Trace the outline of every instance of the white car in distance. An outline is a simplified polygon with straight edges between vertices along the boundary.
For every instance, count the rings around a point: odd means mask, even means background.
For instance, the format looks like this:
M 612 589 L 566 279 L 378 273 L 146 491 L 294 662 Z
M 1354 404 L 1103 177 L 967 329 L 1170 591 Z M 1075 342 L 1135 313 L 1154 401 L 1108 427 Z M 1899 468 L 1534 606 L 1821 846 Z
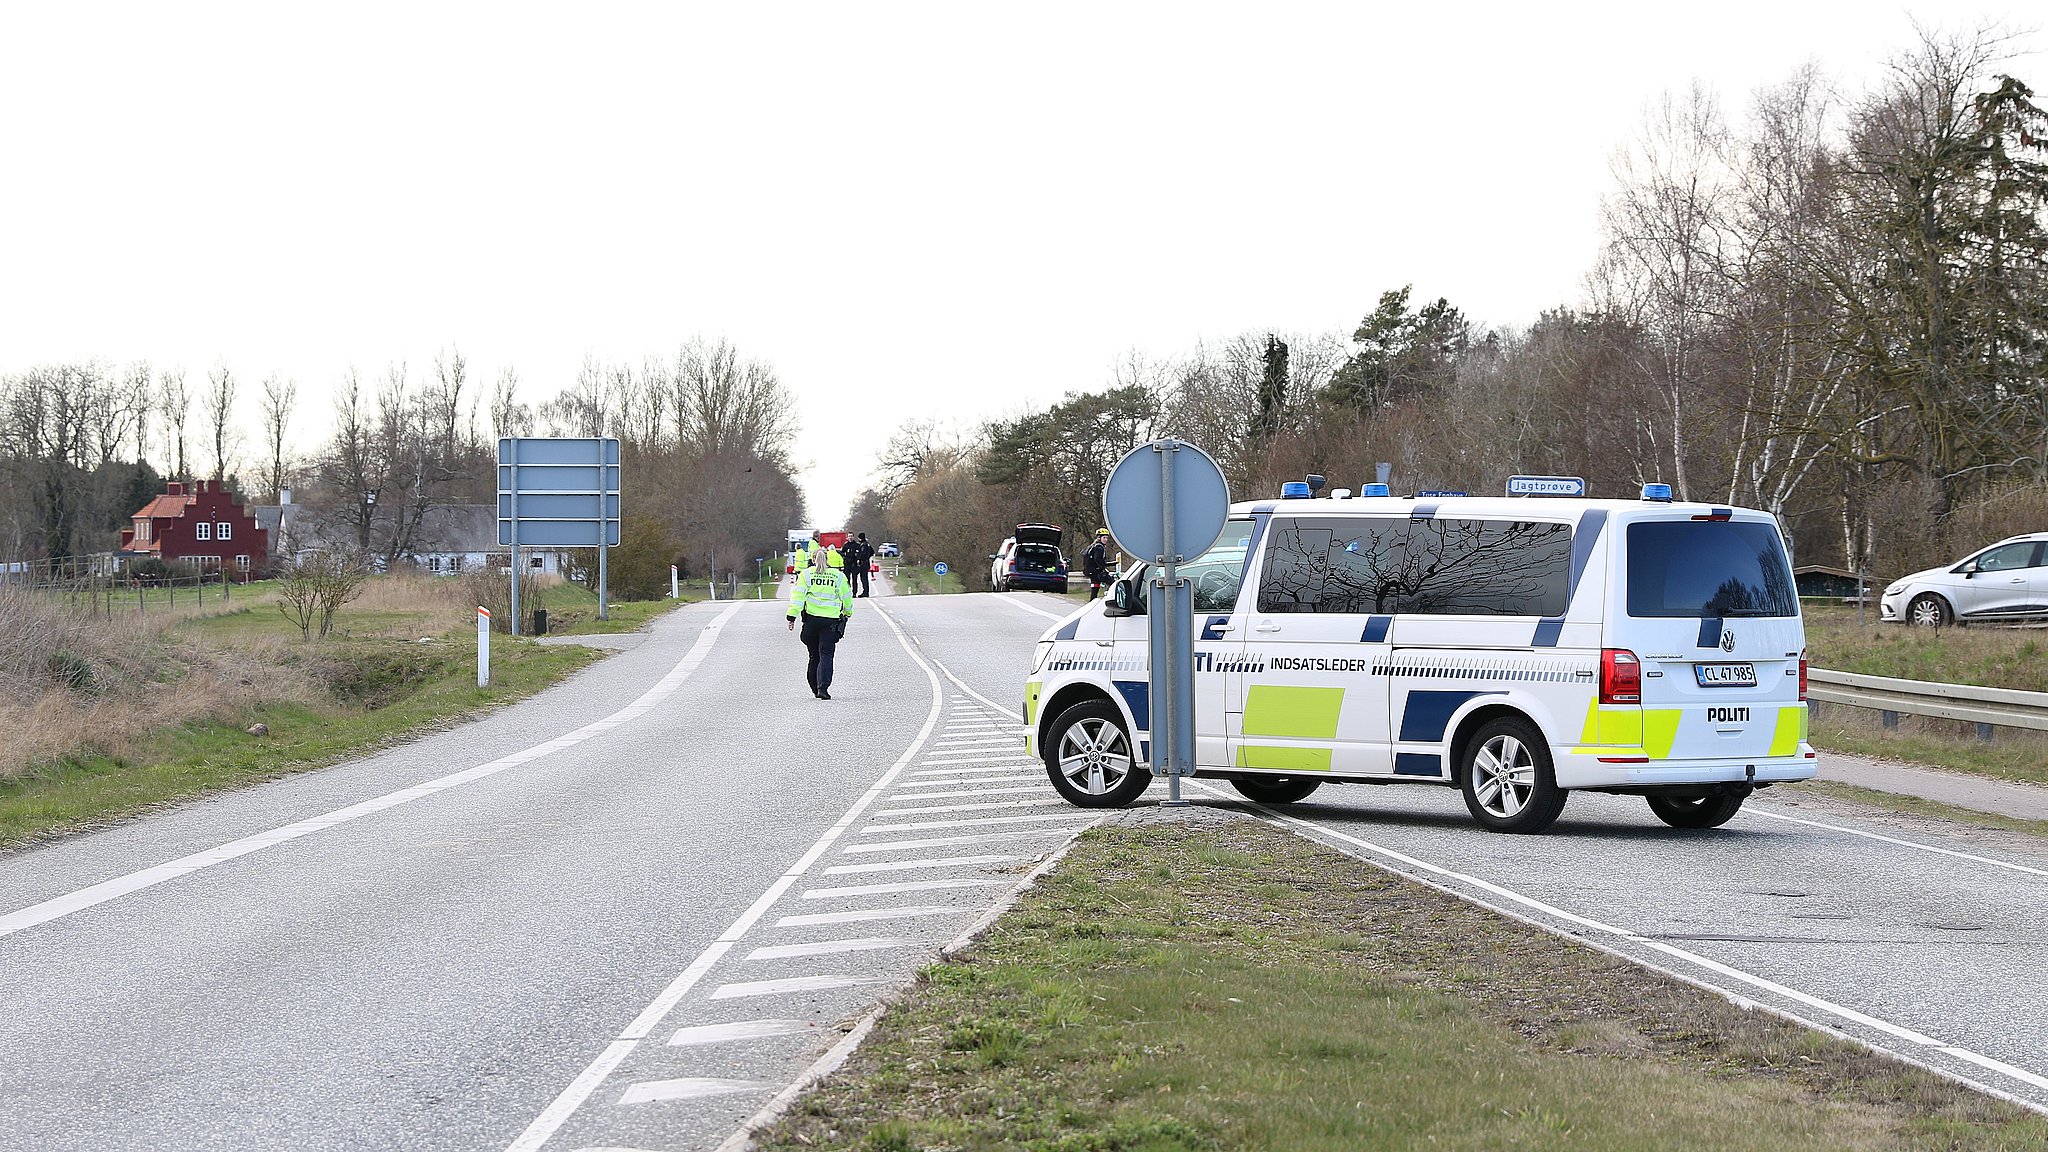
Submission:
M 2006 622 L 2048 619 L 2048 567 L 2043 564 L 2048 547 L 2048 531 L 2007 538 L 1954 564 L 1910 574 L 1887 586 L 1881 600 L 1881 620 L 1925 627 L 1941 627 L 1959 623 Z

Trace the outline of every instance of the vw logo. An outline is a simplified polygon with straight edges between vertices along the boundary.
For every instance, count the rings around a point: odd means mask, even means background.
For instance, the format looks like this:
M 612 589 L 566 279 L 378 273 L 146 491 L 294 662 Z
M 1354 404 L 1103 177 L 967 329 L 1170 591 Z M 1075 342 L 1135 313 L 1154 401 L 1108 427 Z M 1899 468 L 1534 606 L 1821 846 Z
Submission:
M 1724 629 L 1720 639 L 1720 648 L 1727 653 L 1732 653 L 1736 646 L 1736 638 L 1731 629 Z

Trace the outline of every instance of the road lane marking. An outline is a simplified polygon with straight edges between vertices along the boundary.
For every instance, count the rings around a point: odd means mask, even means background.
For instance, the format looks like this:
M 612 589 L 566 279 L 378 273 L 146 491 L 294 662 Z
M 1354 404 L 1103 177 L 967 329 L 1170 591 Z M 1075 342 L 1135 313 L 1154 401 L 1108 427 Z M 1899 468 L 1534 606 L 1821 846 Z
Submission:
M 631 1085 L 617 1103 L 627 1105 L 771 1090 L 776 1086 L 771 1082 L 747 1080 L 707 1078 L 681 1078 L 669 1080 L 647 1082 Z
M 1536 916 L 1496 907 L 1457 889 L 1454 884 L 1465 885 L 1530 910 L 1627 943 L 1657 951 L 1697 968 L 1775 995 L 1842 1020 L 1852 1022 L 1900 1041 L 2002 1072 L 2010 1066 L 1938 1039 L 1647 936 L 1574 913 L 1471 875 L 1446 868 L 1312 821 L 1256 806 L 1232 805 L 1250 810 L 1256 819 L 1341 841 L 1438 877 L 1442 881 L 1413 876 L 1409 878 L 1561 935 L 1557 928 Z M 1970 1081 L 1903 1052 L 1880 1049 L 1932 1072 L 1958 1080 L 2037 1112 L 2048 1113 L 2048 1106 Z M 1568 936 L 1639 963 L 1631 953 L 1586 937 Z M 2048 1082 L 2021 1069 L 2011 1069 L 2022 1082 L 2048 1087 Z M 1202 781 L 1189 781 L 1193 787 L 1223 800 L 1230 798 Z M 1701 984 L 1733 999 L 1736 994 L 1701 980 Z M 1759 1003 L 1776 1014 L 1785 1015 L 1804 1025 L 1811 1022 Z
M 708 998 L 713 1001 L 775 995 L 808 991 L 827 991 L 870 984 L 890 982 L 888 978 L 818 975 L 768 980 L 730 983 L 719 986 Z
M 2048 877 L 2048 870 L 1912 841 L 1881 834 L 1755 808 L 1750 808 L 1749 813 L 1755 816 L 1844 833 L 1911 849 L 1945 856 L 2035 876 Z
M 1033 793 L 1042 795 L 1047 792 L 1043 784 L 1017 787 L 971 788 L 955 791 L 923 791 L 906 794 L 890 803 L 901 803 L 939 798 L 984 796 L 994 794 L 1022 794 Z M 958 782 L 933 782 L 935 786 L 946 787 Z M 892 811 L 896 809 L 886 809 L 877 811 Z
M 823 875 L 847 875 L 946 867 L 983 866 L 1021 862 L 1025 857 L 1010 855 L 979 855 L 973 856 L 837 865 L 822 869 Z
M 1017 609 L 1055 621 L 1064 620 L 1071 612 L 1064 614 L 1057 614 L 1031 606 L 1021 600 L 1005 596 L 993 597 L 996 602 L 1008 605 Z
M 974 835 L 850 845 L 843 849 L 844 854 L 860 854 L 959 845 L 969 845 L 988 842 L 1067 834 L 1071 830 L 1062 828 L 1044 828 L 1023 831 L 993 832 Z
M 834 899 L 858 896 L 896 894 L 909 892 L 965 889 L 1006 885 L 1012 882 L 1002 878 L 959 878 L 847 886 L 807 890 L 801 894 L 801 898 L 807 900 Z
M 897 919 L 905 919 L 936 915 L 954 914 L 961 910 L 948 906 L 912 906 L 900 908 L 869 909 L 827 913 L 816 913 L 785 916 L 776 921 L 776 927 L 795 927 L 868 922 Z
M 744 958 L 750 961 L 760 961 L 806 957 L 861 951 L 889 950 L 916 946 L 917 941 L 905 938 L 889 937 L 873 937 L 838 940 L 817 941 L 799 944 L 756 948 Z
M 978 803 L 967 803 L 913 807 L 892 806 L 886 809 L 878 809 L 876 815 L 894 817 L 903 815 L 998 810 L 1008 808 L 1035 807 L 1050 807 L 1064 804 L 1058 798 L 1044 796 L 1042 788 L 1017 789 L 1041 794 L 1036 797 Z M 929 794 L 921 794 L 906 799 L 929 799 Z
M 545 1144 L 705 975 L 767 912 L 897 779 L 922 751 L 944 712 L 944 695 L 937 676 L 916 651 L 895 621 L 886 612 L 878 613 L 893 632 L 904 651 L 926 675 L 932 695 L 927 718 L 899 759 L 780 877 L 634 1019 L 617 1040 L 611 1042 L 507 1148 L 507 1152 L 534 1152 Z
M 1000 776 L 1019 776 L 1027 774 L 1021 765 L 1011 766 L 1002 771 L 994 771 L 995 765 L 976 765 L 969 767 L 922 769 L 914 771 L 909 775 L 917 777 L 931 778 L 944 776 L 951 777 Z
M 922 821 L 870 825 L 860 830 L 859 835 L 866 836 L 879 833 L 912 832 L 923 829 L 963 828 L 1026 824 L 1051 821 L 1092 820 L 1095 816 L 1081 809 L 1060 813 Z
M 667 1042 L 669 1046 L 699 1046 L 729 1041 L 765 1038 L 787 1035 L 814 1033 L 818 1030 L 814 1023 L 796 1019 L 760 1019 L 748 1021 L 686 1027 L 678 1030 Z
M 80 911 L 257 852 L 480 780 L 554 754 L 612 730 L 643 715 L 674 692 L 706 658 L 727 621 L 740 609 L 737 603 L 712 619 L 682 659 L 659 681 L 623 709 L 562 735 L 480 765 L 390 793 L 118 877 L 0 916 L 0 938 Z

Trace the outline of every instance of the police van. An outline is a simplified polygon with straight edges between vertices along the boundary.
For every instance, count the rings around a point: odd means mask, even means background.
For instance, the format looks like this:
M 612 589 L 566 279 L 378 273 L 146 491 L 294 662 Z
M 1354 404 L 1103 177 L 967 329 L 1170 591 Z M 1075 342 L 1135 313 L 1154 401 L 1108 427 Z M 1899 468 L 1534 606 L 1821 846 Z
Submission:
M 1196 776 L 1226 780 L 1247 799 L 1274 805 L 1300 801 L 1325 783 L 1423 783 L 1460 789 L 1473 819 L 1494 832 L 1538 832 L 1552 824 L 1574 789 L 1643 796 L 1656 817 L 1677 828 L 1721 826 L 1758 787 L 1813 777 L 1816 755 L 1807 741 L 1807 664 L 1798 598 L 1776 520 L 1764 511 L 1673 501 L 1667 485 L 1645 485 L 1641 500 L 1588 500 L 1578 479 L 1516 477 L 1503 498 L 1451 493 L 1393 497 L 1380 485 L 1318 496 L 1308 483 L 1286 484 L 1281 500 L 1233 504 L 1218 543 L 1178 571 L 1193 583 Z M 1029 742 L 1062 798 L 1085 808 L 1129 805 L 1151 783 L 1147 586 L 1154 572 L 1139 564 L 1105 596 L 1056 624 L 1038 641 L 1023 701 Z

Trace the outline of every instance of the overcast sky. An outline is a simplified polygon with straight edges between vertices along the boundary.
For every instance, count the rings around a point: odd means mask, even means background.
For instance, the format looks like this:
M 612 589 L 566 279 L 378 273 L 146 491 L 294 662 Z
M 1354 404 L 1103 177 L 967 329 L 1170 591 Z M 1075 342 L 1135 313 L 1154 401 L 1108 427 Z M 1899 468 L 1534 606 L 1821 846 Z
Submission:
M 1378 4 L 406 5 L 84 5 L 0 0 L 0 372 L 88 357 L 184 366 L 192 379 L 222 361 L 244 378 L 251 462 L 259 379 L 274 371 L 301 382 L 294 438 L 308 451 L 325 438 L 330 387 L 348 363 L 373 376 L 394 360 L 426 373 L 439 349 L 459 348 L 482 388 L 510 364 L 535 405 L 568 383 L 586 354 L 636 362 L 701 333 L 772 364 L 800 403 L 797 455 L 815 523 L 834 526 L 891 430 L 912 416 L 970 425 L 1104 385 L 1120 352 L 1166 357 L 1244 331 L 1349 331 L 1388 287 L 1447 297 L 1482 324 L 1518 325 L 1580 297 L 1612 155 L 1659 93 L 1703 79 L 1738 113 L 1749 92 L 1813 58 L 1853 95 L 1924 25 L 1951 29 L 1991 22 L 2025 29 L 2031 7 L 1994 3 L 1447 4 L 1382 16 Z M 2041 34 L 2027 33 L 2013 72 L 2048 89 Z

